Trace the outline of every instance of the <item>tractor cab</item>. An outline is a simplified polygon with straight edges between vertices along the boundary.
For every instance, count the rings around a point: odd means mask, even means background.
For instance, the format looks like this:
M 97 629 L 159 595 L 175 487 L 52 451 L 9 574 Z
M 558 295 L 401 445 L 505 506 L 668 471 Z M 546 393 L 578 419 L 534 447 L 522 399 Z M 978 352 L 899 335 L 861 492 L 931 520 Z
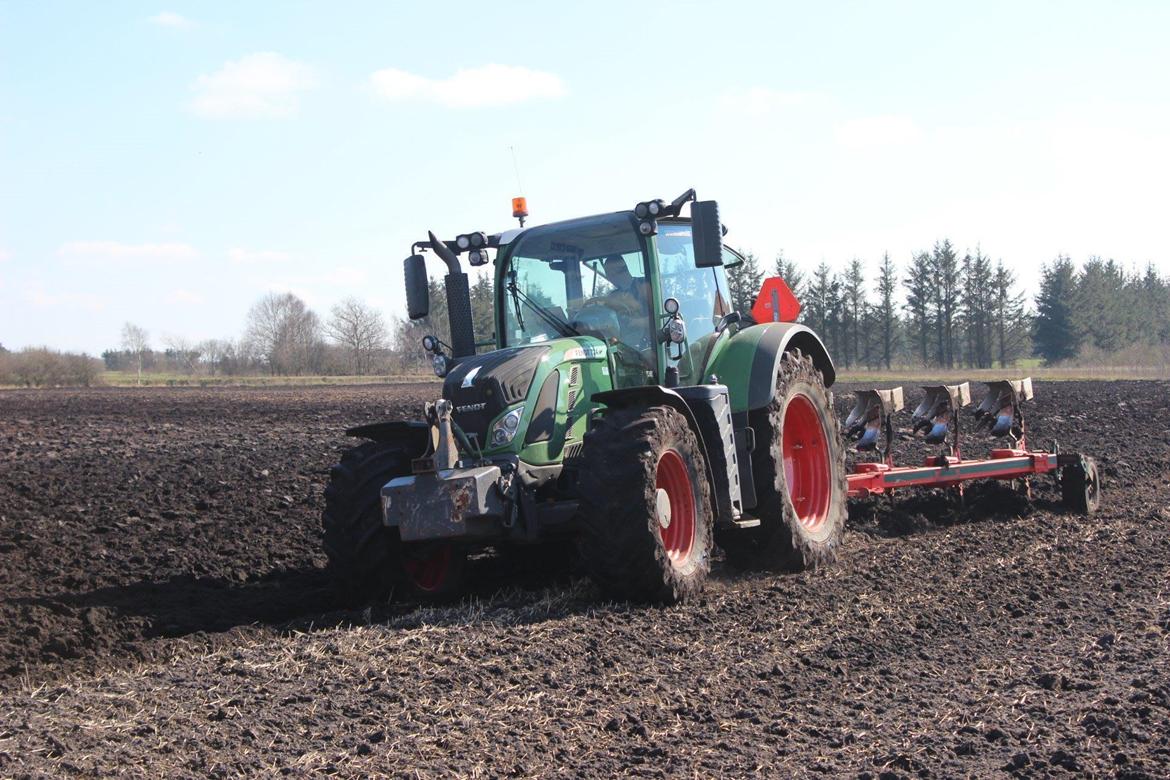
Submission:
M 557 339 L 584 337 L 600 342 L 611 357 L 614 386 L 697 384 L 704 355 L 718 325 L 731 311 L 726 275 L 722 265 L 699 267 L 696 263 L 691 220 L 680 218 L 658 221 L 656 234 L 643 235 L 633 212 L 619 212 L 532 228 L 514 237 L 503 235 L 496 270 L 497 348 L 545 344 Z M 739 258 L 732 250 L 722 247 L 720 261 Z

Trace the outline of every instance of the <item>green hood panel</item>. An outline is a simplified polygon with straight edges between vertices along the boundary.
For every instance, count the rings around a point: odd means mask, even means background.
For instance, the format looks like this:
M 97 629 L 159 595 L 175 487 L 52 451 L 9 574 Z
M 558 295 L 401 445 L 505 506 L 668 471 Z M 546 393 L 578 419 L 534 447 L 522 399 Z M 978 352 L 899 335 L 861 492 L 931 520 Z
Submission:
M 445 380 L 443 393 L 455 406 L 454 419 L 467 434 L 475 434 L 486 455 L 516 454 L 526 462 L 539 465 L 561 462 L 567 448 L 581 441 L 584 436 L 592 394 L 612 388 L 607 347 L 597 338 L 582 336 L 563 338 L 528 346 L 509 348 L 467 358 L 454 368 Z M 495 422 L 518 405 L 524 409 L 513 441 L 497 447 L 490 446 L 491 429 Z

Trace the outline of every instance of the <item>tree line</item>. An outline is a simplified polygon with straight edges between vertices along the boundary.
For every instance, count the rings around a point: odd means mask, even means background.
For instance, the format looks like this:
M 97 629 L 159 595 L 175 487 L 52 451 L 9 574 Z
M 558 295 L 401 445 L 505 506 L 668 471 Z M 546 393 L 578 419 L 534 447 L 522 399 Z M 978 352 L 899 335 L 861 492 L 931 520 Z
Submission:
M 237 339 L 212 339 L 196 342 L 180 337 L 164 336 L 162 349 L 154 349 L 147 330 L 128 322 L 122 328 L 120 348 L 103 351 L 102 358 L 108 370 L 136 372 L 141 378 L 142 372 L 220 375 L 270 374 L 280 376 L 315 375 L 361 375 L 397 373 L 399 366 L 391 348 L 391 330 L 381 312 L 357 298 L 348 298 L 334 305 L 324 320 L 301 299 L 292 293 L 270 293 L 258 300 L 249 310 L 243 334 Z
M 744 252 L 746 262 L 727 271 L 734 308 L 749 312 L 765 275 L 782 276 L 802 303 L 800 321 L 821 335 L 836 362 L 844 368 L 943 367 L 1007 367 L 1020 358 L 1037 356 L 1049 364 L 1071 361 L 1135 366 L 1170 361 L 1170 281 L 1151 265 L 1141 272 L 1128 271 L 1115 260 L 1092 257 L 1080 265 L 1063 255 L 1042 266 L 1039 287 L 1032 297 L 1022 291 L 1014 272 L 979 249 L 960 254 L 947 239 L 899 264 L 886 253 L 876 264 L 854 259 L 838 270 L 823 262 L 808 270 L 781 253 L 767 270 L 753 252 Z M 123 327 L 120 346 L 102 352 L 102 360 L 40 347 L 11 352 L 0 346 L 0 384 L 28 386 L 87 385 L 99 382 L 102 370 L 191 375 L 367 375 L 428 374 L 431 366 L 419 343 L 427 333 L 450 343 L 445 289 L 441 280 L 430 279 L 431 314 L 419 321 L 390 318 L 356 297 L 342 300 L 323 318 L 293 293 L 268 293 L 250 308 L 243 333 L 238 338 L 195 341 L 165 335 L 157 347 L 146 330 L 129 322 Z M 493 280 L 484 274 L 470 286 L 476 342 L 487 345 L 494 340 Z
M 1080 358 L 1097 362 L 1103 357 L 1124 355 L 1132 361 L 1149 361 L 1142 348 L 1165 349 L 1170 343 L 1170 282 L 1149 265 L 1143 273 L 1128 273 L 1115 261 L 1092 257 L 1080 269 L 1065 255 L 1042 267 L 1040 286 L 1032 301 L 1020 287 L 1016 274 L 999 260 L 994 262 L 980 249 L 960 255 L 949 240 L 941 240 L 928 251 L 915 252 L 902 268 L 886 252 L 875 267 L 855 258 L 837 272 L 823 261 L 808 274 L 781 253 L 767 273 L 754 253 L 745 252 L 746 262 L 727 271 L 732 297 L 737 310 L 749 311 L 765 275 L 781 275 L 802 303 L 800 321 L 819 333 L 836 361 L 845 368 L 890 368 L 894 366 L 915 366 L 987 368 L 1010 365 L 1020 358 L 1036 356 L 1051 364 Z
M 1084 357 L 1096 361 L 1117 353 L 1127 353 L 1139 360 L 1154 355 L 1165 361 L 1166 346 L 1170 345 L 1170 280 L 1161 276 L 1151 264 L 1141 273 L 1128 272 L 1114 260 L 1091 257 L 1079 270 L 1069 257 L 1061 256 L 1043 267 L 1035 302 L 1036 308 L 1033 331 L 1036 353 L 1050 363 Z
M 103 367 L 101 361 L 85 354 L 65 352 L 44 347 L 31 347 L 11 352 L 0 343 L 0 386 L 37 387 L 51 387 L 55 386 L 86 387 L 100 383 Z

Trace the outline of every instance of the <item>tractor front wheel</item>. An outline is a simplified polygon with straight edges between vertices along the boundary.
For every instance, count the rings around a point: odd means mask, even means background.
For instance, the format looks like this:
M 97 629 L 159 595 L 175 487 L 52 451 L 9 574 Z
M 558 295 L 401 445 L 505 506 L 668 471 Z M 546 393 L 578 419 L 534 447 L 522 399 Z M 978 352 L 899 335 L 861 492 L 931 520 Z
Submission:
M 585 441 L 584 462 L 581 472 L 581 555 L 595 583 L 610 597 L 626 600 L 672 604 L 689 599 L 701 592 L 710 568 L 713 514 L 704 454 L 684 415 L 670 406 L 657 406 L 646 409 L 613 409 L 597 420 Z
M 751 529 L 729 529 L 720 532 L 719 543 L 731 564 L 737 568 L 800 571 L 834 561 L 847 518 L 847 484 L 844 452 L 831 403 L 821 375 L 810 358 L 796 351 L 784 354 L 778 373 L 774 397 L 769 406 L 751 418 L 756 441 L 753 457 L 753 474 L 758 505 L 751 511 L 761 524 Z
M 349 599 L 364 601 L 388 598 L 391 594 L 413 600 L 439 600 L 459 593 L 466 555 L 463 549 L 449 542 L 401 543 L 397 529 L 383 525 L 380 489 L 391 479 L 410 474 L 410 456 L 406 447 L 395 443 L 367 442 L 344 452 L 341 461 L 331 469 L 329 483 L 325 491 L 325 508 L 322 518 L 325 550 L 332 576 Z

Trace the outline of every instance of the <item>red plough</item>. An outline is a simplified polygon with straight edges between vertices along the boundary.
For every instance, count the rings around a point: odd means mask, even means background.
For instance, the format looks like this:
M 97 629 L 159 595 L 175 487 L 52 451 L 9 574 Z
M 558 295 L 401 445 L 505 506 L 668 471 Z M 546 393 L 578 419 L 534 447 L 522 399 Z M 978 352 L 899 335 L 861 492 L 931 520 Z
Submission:
M 927 443 L 940 445 L 940 453 L 926 458 L 921 466 L 895 466 L 890 449 L 894 436 L 893 415 L 904 408 L 902 388 L 857 391 L 857 402 L 845 423 L 845 433 L 860 452 L 873 451 L 879 457 L 873 461 L 858 463 L 847 477 L 849 498 L 860 498 L 910 487 L 956 488 L 961 495 L 965 482 L 978 479 L 1021 480 L 1030 494 L 1030 477 L 1053 473 L 1057 474 L 1064 503 L 1074 510 L 1091 515 L 1100 503 L 1100 480 L 1095 460 L 1083 455 L 1028 449 L 1022 404 L 1033 397 L 1031 378 L 987 382 L 988 392 L 974 412 L 974 429 L 1006 440 L 1011 446 L 992 449 L 986 459 L 963 459 L 961 451 L 961 410 L 971 403 L 969 383 L 923 387 L 925 397 L 912 414 L 912 433 Z

